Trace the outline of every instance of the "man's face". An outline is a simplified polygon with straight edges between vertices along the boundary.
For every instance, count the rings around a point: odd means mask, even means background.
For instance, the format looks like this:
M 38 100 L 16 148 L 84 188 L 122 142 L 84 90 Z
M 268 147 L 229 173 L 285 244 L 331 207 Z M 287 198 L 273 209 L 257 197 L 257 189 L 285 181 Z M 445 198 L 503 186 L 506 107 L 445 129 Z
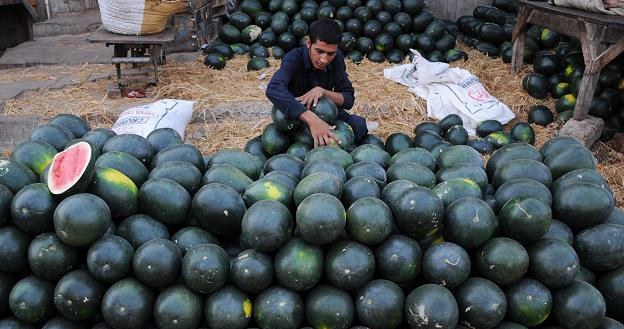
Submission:
M 328 44 L 322 41 L 318 40 L 312 44 L 308 38 L 307 45 L 310 53 L 310 57 L 313 67 L 318 70 L 324 70 L 335 57 L 339 45 Z

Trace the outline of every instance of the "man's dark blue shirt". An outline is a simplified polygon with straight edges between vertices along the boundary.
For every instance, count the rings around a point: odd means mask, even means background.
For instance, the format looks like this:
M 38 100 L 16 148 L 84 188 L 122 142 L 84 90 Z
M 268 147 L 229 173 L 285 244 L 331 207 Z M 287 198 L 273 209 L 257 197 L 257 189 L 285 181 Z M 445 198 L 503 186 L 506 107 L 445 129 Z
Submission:
M 282 59 L 280 69 L 275 73 L 269 83 L 266 94 L 270 101 L 290 119 L 295 119 L 306 110 L 306 106 L 294 98 L 303 95 L 314 87 L 319 86 L 327 90 L 341 93 L 344 98 L 344 103 L 339 107 L 343 109 L 349 109 L 353 106 L 354 100 L 354 90 L 346 72 L 343 54 L 338 50 L 335 57 L 324 70 L 316 70 L 313 66 L 310 57 L 309 50 L 306 46 L 290 50 Z

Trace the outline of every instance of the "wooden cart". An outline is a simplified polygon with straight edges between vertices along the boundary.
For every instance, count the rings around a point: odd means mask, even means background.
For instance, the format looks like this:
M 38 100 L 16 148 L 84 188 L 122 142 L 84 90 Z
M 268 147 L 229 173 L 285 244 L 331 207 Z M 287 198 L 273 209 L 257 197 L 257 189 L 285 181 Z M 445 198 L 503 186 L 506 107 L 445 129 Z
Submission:
M 597 85 L 600 72 L 602 68 L 624 51 L 624 17 L 615 15 L 600 14 L 592 13 L 575 9 L 551 5 L 546 2 L 519 0 L 518 5 L 518 19 L 512 35 L 513 47 L 512 70 L 515 74 L 522 65 L 525 45 L 526 32 L 529 24 L 536 24 L 556 31 L 560 33 L 580 39 L 585 63 L 585 69 L 577 97 L 574 113 L 574 119 L 581 120 L 588 118 L 589 108 Z

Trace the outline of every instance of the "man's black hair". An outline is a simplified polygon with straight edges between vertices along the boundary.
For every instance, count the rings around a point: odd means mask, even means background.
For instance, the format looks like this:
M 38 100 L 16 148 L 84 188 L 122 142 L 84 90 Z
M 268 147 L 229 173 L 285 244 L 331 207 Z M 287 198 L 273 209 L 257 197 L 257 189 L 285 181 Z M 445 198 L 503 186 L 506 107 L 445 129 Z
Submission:
M 342 32 L 339 25 L 335 20 L 327 18 L 322 18 L 317 20 L 310 25 L 310 31 L 309 36 L 311 44 L 317 41 L 321 41 L 333 45 L 339 45 L 342 37 Z

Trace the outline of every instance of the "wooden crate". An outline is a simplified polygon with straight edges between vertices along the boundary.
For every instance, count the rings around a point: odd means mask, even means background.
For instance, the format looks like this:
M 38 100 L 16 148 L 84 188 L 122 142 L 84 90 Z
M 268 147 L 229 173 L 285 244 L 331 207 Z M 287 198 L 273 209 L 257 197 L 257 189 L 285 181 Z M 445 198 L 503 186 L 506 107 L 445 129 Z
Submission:
M 214 18 L 219 17 L 226 15 L 227 7 L 227 0 L 212 0 L 212 5 L 211 3 L 212 9 L 212 14 Z
M 185 4 L 182 9 L 179 10 L 181 11 L 176 12 L 176 14 L 181 13 L 192 13 L 201 8 L 211 3 L 211 0 L 184 0 Z
M 466 15 L 472 15 L 474 8 L 480 5 L 491 5 L 492 1 L 490 0 L 425 0 L 425 2 L 429 7 L 431 11 L 437 18 L 455 21 L 460 17 Z
M 202 45 L 212 42 L 216 38 L 218 26 L 215 24 L 212 13 L 212 7 L 207 5 L 188 13 L 177 14 L 172 16 L 170 23 L 174 28 L 175 36 L 173 42 L 167 46 L 167 52 L 190 52 L 199 50 Z
M 212 7 L 214 8 L 224 6 L 226 6 L 227 2 L 227 0 L 212 0 L 211 3 Z
M 225 15 L 227 10 L 225 5 L 221 6 L 218 7 L 214 8 L 213 9 L 213 18 L 216 18 L 221 17 Z

